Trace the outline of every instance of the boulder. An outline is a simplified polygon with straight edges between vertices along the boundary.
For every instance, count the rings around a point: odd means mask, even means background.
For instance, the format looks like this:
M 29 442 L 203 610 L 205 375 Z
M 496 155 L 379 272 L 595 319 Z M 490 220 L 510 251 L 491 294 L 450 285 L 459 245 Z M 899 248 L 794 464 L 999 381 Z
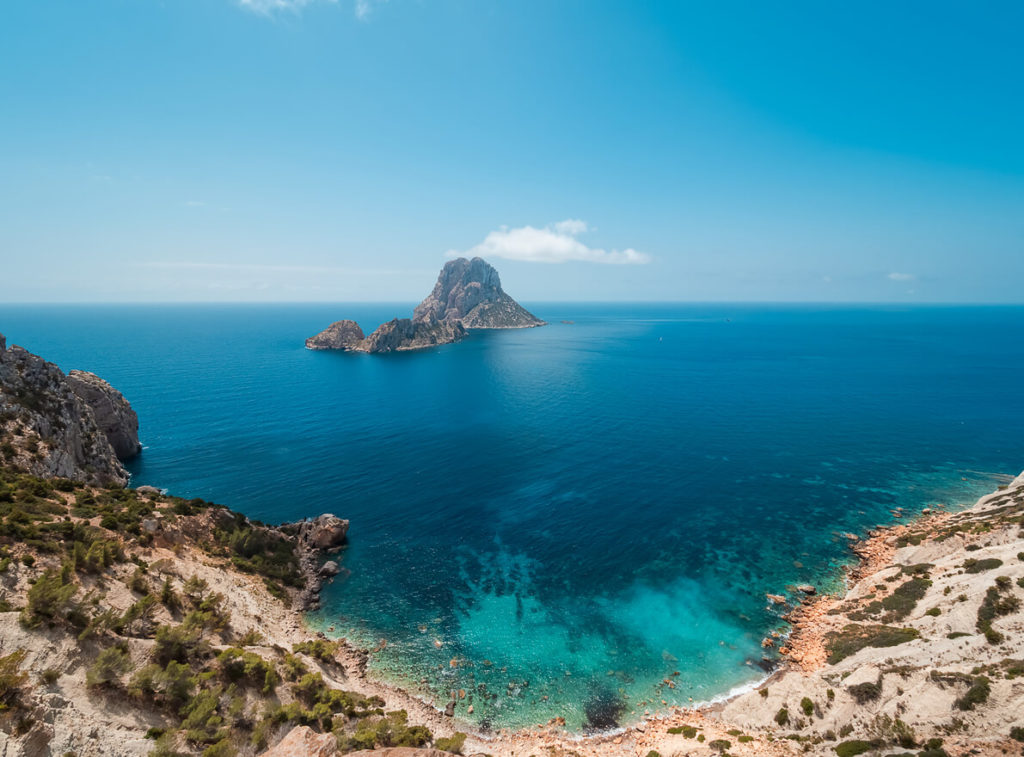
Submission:
M 340 572 L 340 567 L 337 562 L 332 560 L 324 563 L 320 568 L 318 572 L 320 576 L 329 577 L 337 576 Z
M 323 514 L 315 519 L 304 521 L 299 525 L 299 541 L 310 549 L 320 551 L 329 551 L 340 547 L 346 543 L 349 521 L 337 517 L 331 514 Z
M 338 753 L 336 737 L 330 733 L 317 733 L 307 726 L 302 725 L 292 728 L 284 738 L 279 743 L 262 753 L 263 757 L 335 757 Z

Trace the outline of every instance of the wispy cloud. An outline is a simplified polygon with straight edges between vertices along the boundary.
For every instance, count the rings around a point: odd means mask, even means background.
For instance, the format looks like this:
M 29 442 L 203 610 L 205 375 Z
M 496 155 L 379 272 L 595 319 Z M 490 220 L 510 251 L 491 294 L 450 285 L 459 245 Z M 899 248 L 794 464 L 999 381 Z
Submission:
M 319 3 L 337 4 L 339 0 L 237 0 L 238 5 L 247 10 L 263 15 L 270 16 L 280 13 L 298 13 L 307 6 Z M 362 21 L 368 21 L 374 5 L 386 0 L 353 0 L 353 11 L 356 18 Z
M 608 250 L 589 247 L 576 237 L 590 230 L 587 223 L 577 219 L 567 219 L 539 228 L 528 226 L 514 228 L 502 227 L 498 230 L 490 232 L 481 243 L 463 252 L 453 250 L 448 253 L 448 257 L 456 257 L 461 255 L 500 258 L 530 262 L 550 263 L 581 262 L 604 264 L 645 264 L 650 262 L 650 256 L 631 248 L 620 250 Z
M 916 278 L 913 274 L 896 272 L 893 272 L 888 274 L 887 278 L 893 281 L 897 281 L 901 282 L 912 281 Z

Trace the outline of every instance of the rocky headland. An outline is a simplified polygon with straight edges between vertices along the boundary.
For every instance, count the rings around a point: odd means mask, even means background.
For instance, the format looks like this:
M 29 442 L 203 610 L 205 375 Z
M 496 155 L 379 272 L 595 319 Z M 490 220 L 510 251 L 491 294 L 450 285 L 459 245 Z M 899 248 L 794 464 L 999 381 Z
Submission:
M 527 328 L 545 325 L 543 321 L 529 313 L 502 289 L 499 275 L 495 268 L 480 258 L 458 258 L 445 264 L 432 291 L 415 309 L 412 318 L 396 318 L 378 327 L 369 337 L 365 337 L 359 325 L 351 320 L 337 321 L 321 332 L 305 341 L 308 349 L 379 353 L 414 350 L 456 342 L 466 337 L 468 329 L 500 329 Z
M 66 375 L 56 366 L 16 345 L 8 348 L 4 337 L 0 334 L 0 460 L 39 477 L 62 477 L 98 484 L 126 484 L 128 475 L 121 463 L 137 454 L 141 448 L 138 439 L 138 418 L 122 394 L 94 374 L 78 371 Z

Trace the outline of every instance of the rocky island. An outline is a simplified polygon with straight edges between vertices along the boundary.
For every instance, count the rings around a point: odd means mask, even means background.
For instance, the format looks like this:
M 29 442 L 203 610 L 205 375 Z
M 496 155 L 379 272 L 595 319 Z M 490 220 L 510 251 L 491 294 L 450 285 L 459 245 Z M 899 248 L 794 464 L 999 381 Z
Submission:
M 505 329 L 538 327 L 546 324 L 527 311 L 503 290 L 497 270 L 481 258 L 458 258 L 445 264 L 432 291 L 415 309 L 412 318 L 397 318 L 383 324 L 367 338 L 356 321 L 343 320 L 333 323 L 325 330 L 306 340 L 306 347 L 315 350 L 333 350 L 375 353 L 415 350 L 455 342 L 465 338 L 469 329 Z

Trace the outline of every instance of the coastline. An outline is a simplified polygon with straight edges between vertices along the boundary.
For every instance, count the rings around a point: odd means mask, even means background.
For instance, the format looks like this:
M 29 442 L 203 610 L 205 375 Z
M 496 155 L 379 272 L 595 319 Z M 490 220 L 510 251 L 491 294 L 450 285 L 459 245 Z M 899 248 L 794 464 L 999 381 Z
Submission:
M 358 649 L 342 639 L 349 689 L 358 680 L 360 690 L 382 697 L 391 706 L 400 707 L 441 735 L 461 731 L 467 734 L 466 753 L 483 752 L 499 757 L 514 757 L 537 749 L 565 755 L 580 749 L 595 755 L 646 755 L 648 751 L 672 753 L 684 745 L 693 754 L 703 754 L 704 742 L 733 739 L 730 754 L 794 754 L 795 739 L 778 739 L 776 734 L 785 730 L 775 717 L 764 717 L 762 705 L 769 697 L 764 693 L 782 684 L 784 689 L 804 683 L 804 679 L 819 678 L 829 666 L 827 643 L 851 612 L 842 610 L 844 603 L 860 602 L 866 595 L 864 582 L 903 564 L 896 557 L 908 548 L 902 540 L 919 537 L 924 543 L 955 521 L 985 514 L 994 501 L 1006 502 L 1009 496 L 1024 497 L 1024 473 L 980 498 L 973 504 L 958 510 L 927 509 L 909 522 L 876 527 L 863 540 L 847 537 L 856 560 L 844 568 L 843 593 L 804 596 L 785 617 L 791 630 L 780 638 L 781 666 L 757 682 L 741 685 L 720 696 L 688 707 L 673 707 L 612 731 L 595 734 L 566 734 L 554 720 L 532 729 L 481 731 L 472 723 L 447 715 L 435 705 L 393 684 L 374 679 L 366 670 L 371 652 Z M 987 754 L 990 748 L 1002 754 L 1006 739 L 990 745 L 969 741 L 974 754 Z M 833 749 L 825 745 L 808 749 L 804 743 L 800 753 L 835 754 Z M 689 728 L 697 729 L 705 738 L 700 742 L 685 738 Z M 298 613 L 302 627 L 312 635 L 324 635 L 315 629 Z M 971 551 L 967 544 L 959 544 L 960 551 Z

